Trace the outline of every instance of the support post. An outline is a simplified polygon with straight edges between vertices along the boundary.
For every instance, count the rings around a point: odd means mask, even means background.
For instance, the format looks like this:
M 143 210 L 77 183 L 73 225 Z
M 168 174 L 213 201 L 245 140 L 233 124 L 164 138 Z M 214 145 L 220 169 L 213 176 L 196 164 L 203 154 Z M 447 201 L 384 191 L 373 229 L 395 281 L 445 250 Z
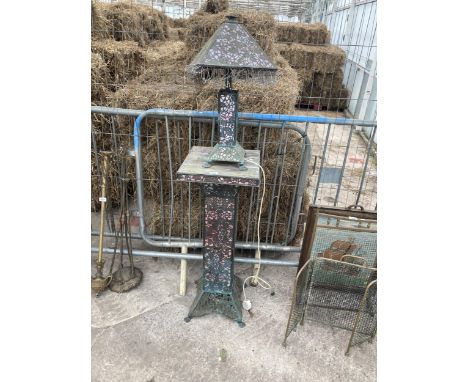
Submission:
M 184 296 L 186 295 L 187 281 L 187 260 L 182 258 L 181 263 L 180 274 L 180 278 L 179 295 Z M 183 246 L 181 249 L 181 253 L 183 254 L 187 254 L 188 250 L 187 246 Z

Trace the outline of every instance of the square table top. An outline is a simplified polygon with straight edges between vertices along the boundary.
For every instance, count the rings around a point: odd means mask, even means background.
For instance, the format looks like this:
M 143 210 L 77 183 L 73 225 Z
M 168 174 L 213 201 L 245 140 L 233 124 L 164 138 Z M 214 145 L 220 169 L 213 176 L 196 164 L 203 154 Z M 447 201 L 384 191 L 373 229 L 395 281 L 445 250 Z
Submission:
M 241 171 L 236 163 L 217 162 L 213 163 L 211 167 L 207 168 L 202 166 L 207 160 L 209 155 L 213 148 L 201 146 L 193 146 L 189 153 L 177 172 L 176 179 L 180 181 L 199 183 L 207 183 L 227 185 L 246 186 L 251 186 L 258 187 L 260 184 L 260 171 L 259 167 L 252 163 L 245 161 L 246 170 Z M 245 150 L 245 158 L 255 163 L 259 164 L 260 160 L 260 150 Z

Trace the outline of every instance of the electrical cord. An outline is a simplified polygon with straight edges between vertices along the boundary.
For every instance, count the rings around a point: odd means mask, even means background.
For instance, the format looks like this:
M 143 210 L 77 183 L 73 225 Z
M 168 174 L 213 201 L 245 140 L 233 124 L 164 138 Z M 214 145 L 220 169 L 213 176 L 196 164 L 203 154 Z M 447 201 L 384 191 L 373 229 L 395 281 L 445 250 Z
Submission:
M 263 188 L 259 211 L 257 221 L 257 250 L 259 262 L 261 260 L 260 241 L 260 221 L 266 187 L 266 178 L 264 170 L 262 166 L 250 160 L 245 159 L 245 161 L 253 164 L 260 168 L 262 175 L 263 180 L 262 184 Z M 247 299 L 245 291 L 245 285 L 247 281 L 252 278 L 256 279 L 258 284 L 264 289 L 272 289 L 272 286 L 265 280 L 259 277 L 260 267 L 260 263 L 257 269 L 255 275 L 249 276 L 244 280 L 243 285 L 243 297 L 244 297 L 242 305 L 245 310 L 250 311 L 252 306 L 251 301 Z

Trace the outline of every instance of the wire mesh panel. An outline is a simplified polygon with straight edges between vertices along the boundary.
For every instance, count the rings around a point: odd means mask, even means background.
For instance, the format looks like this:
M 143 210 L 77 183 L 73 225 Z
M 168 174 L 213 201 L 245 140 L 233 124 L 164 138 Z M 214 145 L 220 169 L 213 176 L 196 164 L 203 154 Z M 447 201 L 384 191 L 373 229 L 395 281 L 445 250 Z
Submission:
M 296 329 L 299 322 L 312 321 L 351 331 L 351 336 L 346 351 L 347 355 L 350 348 L 374 337 L 376 333 L 377 321 L 376 279 L 377 275 L 377 269 L 347 262 L 317 257 L 309 260 L 301 270 L 296 279 L 295 290 L 283 345 L 286 346 L 286 341 L 291 332 Z
M 376 331 L 376 293 L 377 263 L 376 220 L 346 216 L 346 211 L 336 210 L 336 215 L 321 212 L 316 208 L 309 211 L 308 224 L 311 224 L 306 232 L 301 255 L 300 265 L 304 264 L 296 276 L 295 287 L 284 342 L 301 321 L 311 320 L 352 331 L 347 353 L 350 347 L 372 338 Z M 304 263 L 305 252 L 308 260 Z
M 298 272 L 296 277 L 294 290 L 293 294 L 291 307 L 284 340 L 283 345 L 286 346 L 286 340 L 289 336 L 293 330 L 295 330 L 299 322 L 301 322 L 302 318 L 304 314 L 304 307 L 306 306 L 308 295 L 309 290 L 308 286 L 310 282 L 310 276 L 312 269 L 310 265 L 313 261 L 313 259 L 309 259 L 305 265 Z
M 377 244 L 376 240 L 377 226 L 377 211 L 368 211 L 357 208 L 351 208 L 325 207 L 312 205 L 309 208 L 305 232 L 299 262 L 299 270 L 310 258 L 321 257 L 342 261 L 357 263 L 361 265 L 376 267 L 377 261 Z
M 348 345 L 347 352 L 348 354 L 351 347 L 358 345 L 367 341 L 371 342 L 375 336 L 377 331 L 377 279 L 368 284 L 364 295 L 361 301 L 358 313 L 353 328 L 352 334 Z
M 322 257 L 339 261 L 358 262 L 363 265 L 374 266 L 377 260 L 376 221 L 363 219 L 354 219 L 350 217 L 341 217 L 325 214 L 319 214 L 314 235 L 314 242 L 310 256 L 313 257 Z

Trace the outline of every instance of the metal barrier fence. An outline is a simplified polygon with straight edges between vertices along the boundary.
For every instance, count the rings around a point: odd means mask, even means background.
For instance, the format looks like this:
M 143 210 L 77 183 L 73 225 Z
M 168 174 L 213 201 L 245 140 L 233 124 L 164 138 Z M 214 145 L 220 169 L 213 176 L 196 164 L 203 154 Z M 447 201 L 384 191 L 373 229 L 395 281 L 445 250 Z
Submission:
M 327 125 L 315 125 L 313 130 L 309 132 L 312 148 L 312 161 L 309 176 L 309 193 L 313 204 L 324 206 L 330 206 L 347 207 L 351 205 L 359 205 L 368 210 L 377 210 L 377 146 L 374 138 L 377 132 L 377 125 L 362 126 L 356 125 L 339 125 L 329 124 Z
M 243 113 L 239 114 L 240 125 L 239 140 L 244 147 L 261 149 L 262 155 L 262 165 L 271 170 L 267 172 L 267 198 L 261 220 L 261 250 L 281 252 L 298 252 L 300 248 L 290 245 L 295 237 L 302 233 L 304 204 L 311 202 L 321 205 L 347 206 L 353 204 L 363 204 L 367 210 L 375 207 L 376 184 L 368 179 L 376 179 L 372 139 L 376 130 L 376 123 L 341 118 Z M 197 188 L 185 183 L 175 182 L 175 173 L 192 145 L 212 146 L 216 143 L 215 128 L 217 112 L 205 112 L 157 109 L 147 111 L 120 109 L 101 107 L 92 107 L 93 126 L 92 131 L 93 183 L 98 184 L 100 171 L 98 151 L 110 149 L 117 153 L 122 148 L 129 149 L 140 148 L 141 157 L 136 156 L 136 162 L 141 168 L 133 174 L 134 193 L 141 234 L 136 236 L 154 246 L 164 248 L 201 247 L 201 199 Z M 247 189 L 241 197 L 244 219 L 239 219 L 237 249 L 256 249 L 256 222 L 259 206 L 258 189 Z M 372 130 L 371 138 L 366 142 L 357 132 L 362 126 Z M 111 184 L 117 184 L 119 175 L 116 169 L 111 178 Z M 138 114 L 142 129 L 133 130 Z M 141 175 L 140 194 L 136 183 L 138 171 Z M 113 236 L 113 221 L 109 221 L 109 236 Z

